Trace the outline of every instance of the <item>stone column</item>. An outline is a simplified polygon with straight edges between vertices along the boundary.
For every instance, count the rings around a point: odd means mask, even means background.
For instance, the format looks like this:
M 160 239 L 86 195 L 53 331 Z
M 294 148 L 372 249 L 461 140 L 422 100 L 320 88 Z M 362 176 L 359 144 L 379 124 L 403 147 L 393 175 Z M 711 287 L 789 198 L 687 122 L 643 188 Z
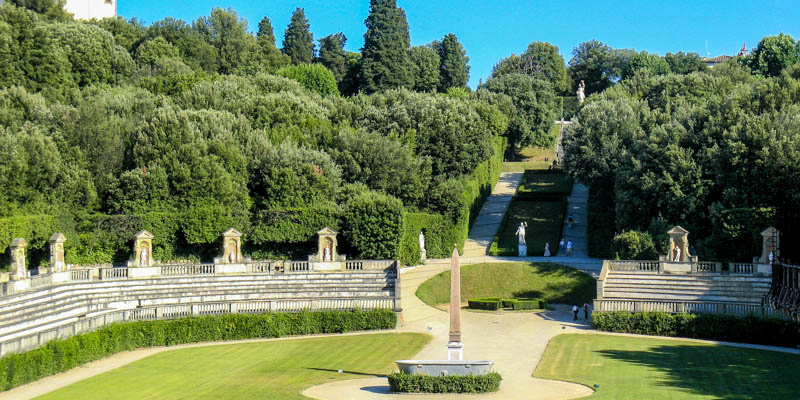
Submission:
M 52 272 L 62 272 L 67 270 L 64 253 L 64 244 L 67 238 L 61 233 L 55 233 L 49 238 L 50 250 L 50 264 Z
M 11 272 L 10 277 L 15 280 L 22 280 L 28 278 L 29 276 L 27 268 L 26 255 L 25 250 L 28 244 L 24 238 L 14 238 L 10 244 L 11 258 Z
M 461 303 L 460 288 L 460 269 L 458 249 L 454 246 L 451 258 L 451 286 L 450 309 L 450 327 L 448 347 L 448 360 L 463 360 L 463 345 L 461 341 L 460 308 Z

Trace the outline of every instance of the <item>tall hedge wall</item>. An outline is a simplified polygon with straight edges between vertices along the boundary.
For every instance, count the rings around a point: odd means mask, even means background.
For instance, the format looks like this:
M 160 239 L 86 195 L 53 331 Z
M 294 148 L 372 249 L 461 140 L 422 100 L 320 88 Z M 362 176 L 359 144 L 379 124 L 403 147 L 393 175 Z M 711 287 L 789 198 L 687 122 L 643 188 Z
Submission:
M 396 314 L 389 310 L 356 311 L 335 311 L 288 313 L 242 314 L 196 317 L 171 320 L 145 321 L 114 324 L 86 334 L 74 336 L 67 339 L 48 342 L 45 346 L 25 353 L 9 355 L 0 359 L 0 390 L 6 390 L 124 351 L 157 346 L 169 346 L 197 342 L 237 340 L 256 338 L 273 338 L 285 336 L 330 333 L 342 333 L 350 331 L 391 329 L 396 326 Z

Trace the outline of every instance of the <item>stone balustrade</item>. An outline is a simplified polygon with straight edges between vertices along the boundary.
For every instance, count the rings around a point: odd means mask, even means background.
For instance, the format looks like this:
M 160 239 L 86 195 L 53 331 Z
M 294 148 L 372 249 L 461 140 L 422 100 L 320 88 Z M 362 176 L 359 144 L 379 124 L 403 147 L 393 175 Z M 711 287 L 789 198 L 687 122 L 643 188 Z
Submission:
M 603 267 L 611 271 L 627 271 L 660 272 L 695 273 L 725 273 L 750 275 L 757 274 L 770 275 L 771 271 L 768 264 L 764 265 L 752 263 L 728 263 L 728 271 L 723 271 L 723 262 L 705 261 L 660 261 L 638 260 L 604 260 Z
M 329 310 L 376 309 L 395 309 L 399 307 L 399 298 L 388 298 L 344 299 L 324 299 L 257 301 L 224 302 L 189 304 L 174 304 L 89 314 L 80 320 L 46 330 L 0 342 L 0 357 L 15 353 L 23 352 L 37 348 L 51 340 L 67 338 L 76 335 L 90 332 L 112 323 L 134 321 L 181 318 L 191 316 L 214 315 L 233 313 L 296 312 L 304 310 L 317 311 Z
M 740 303 L 718 302 L 697 302 L 675 301 L 656 301 L 622 300 L 595 299 L 593 308 L 595 312 L 611 312 L 615 311 L 638 312 L 694 313 L 721 314 L 745 316 L 750 315 L 783 319 L 791 319 L 790 314 L 782 310 L 778 310 L 768 306 Z
M 2 287 L 1 295 L 10 295 L 23 292 L 31 289 L 38 289 L 62 283 L 83 281 L 135 279 L 181 276 L 207 276 L 239 274 L 267 273 L 265 274 L 280 273 L 337 272 L 389 270 L 397 271 L 398 261 L 394 260 L 354 260 L 334 263 L 319 263 L 311 261 L 258 261 L 239 264 L 168 264 L 151 267 L 101 267 L 87 268 L 73 267 L 65 272 L 54 272 L 23 279 L 13 279 L 0 280 Z M 324 268 L 316 268 L 323 264 Z M 331 264 L 337 268 L 331 269 Z

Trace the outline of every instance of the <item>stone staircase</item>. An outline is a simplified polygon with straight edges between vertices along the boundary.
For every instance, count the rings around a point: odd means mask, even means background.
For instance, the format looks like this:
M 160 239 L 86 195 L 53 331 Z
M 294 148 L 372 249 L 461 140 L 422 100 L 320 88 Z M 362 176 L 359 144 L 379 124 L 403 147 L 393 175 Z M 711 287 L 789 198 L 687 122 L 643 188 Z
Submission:
M 655 272 L 635 271 L 609 271 L 602 284 L 602 300 L 627 300 L 669 302 L 698 302 L 731 303 L 760 305 L 762 297 L 769 291 L 772 278 L 748 275 L 702 274 L 668 274 Z
M 241 274 L 225 276 L 181 276 L 141 279 L 110 280 L 68 283 L 35 289 L 18 294 L 0 298 L 0 344 L 49 331 L 101 314 L 159 306 L 263 301 L 284 302 L 301 302 L 333 300 L 360 300 L 368 304 L 372 300 L 390 300 L 395 298 L 397 277 L 395 271 L 366 271 L 333 273 Z M 352 302 L 343 301 L 344 307 Z

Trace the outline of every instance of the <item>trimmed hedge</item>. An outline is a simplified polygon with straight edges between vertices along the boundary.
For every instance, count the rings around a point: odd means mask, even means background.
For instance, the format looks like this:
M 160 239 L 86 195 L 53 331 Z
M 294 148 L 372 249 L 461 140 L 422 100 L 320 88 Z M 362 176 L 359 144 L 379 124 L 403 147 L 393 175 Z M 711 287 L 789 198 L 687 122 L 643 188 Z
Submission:
M 502 378 L 498 373 L 494 372 L 485 375 L 445 376 L 412 375 L 401 372 L 396 372 L 388 375 L 391 392 L 418 393 L 479 393 L 494 392 L 498 391 Z
M 661 312 L 594 312 L 591 318 L 596 329 L 604 331 L 664 336 L 694 338 L 789 347 L 796 348 L 800 343 L 800 325 L 792 321 L 752 316 L 743 317 L 728 315 L 700 314 L 672 314 Z
M 256 338 L 273 338 L 285 336 L 330 333 L 340 333 L 363 330 L 391 329 L 396 326 L 397 316 L 391 310 L 353 311 L 293 312 L 291 313 L 233 314 L 185 318 L 181 319 L 133 322 L 114 324 L 89 333 L 49 342 L 42 347 L 25 353 L 9 355 L 0 359 L 0 390 L 6 390 L 124 351 L 156 346 L 169 346 L 197 342 L 236 340 Z
M 477 298 L 477 299 L 468 299 L 468 308 L 486 310 L 498 310 L 501 308 L 511 308 L 514 310 L 521 310 L 544 309 L 548 303 L 545 299 L 537 298 L 513 298 L 509 299 L 495 298 Z

